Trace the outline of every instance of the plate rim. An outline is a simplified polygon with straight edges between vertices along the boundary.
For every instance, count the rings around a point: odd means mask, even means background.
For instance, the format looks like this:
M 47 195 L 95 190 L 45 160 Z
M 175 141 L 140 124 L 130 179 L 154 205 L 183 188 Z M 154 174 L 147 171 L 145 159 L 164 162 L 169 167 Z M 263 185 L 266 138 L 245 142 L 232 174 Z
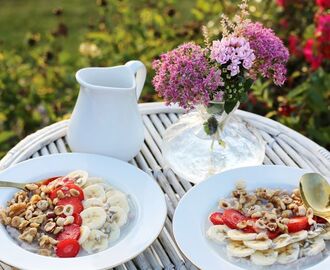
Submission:
M 161 188 L 153 177 L 139 168 L 127 162 L 111 157 L 103 155 L 87 153 L 70 153 L 56 153 L 37 157 L 32 159 L 28 159 L 14 164 L 0 171 L 0 175 L 16 169 L 18 167 L 23 167 L 32 162 L 38 162 L 42 160 L 61 158 L 78 159 L 80 158 L 85 159 L 94 158 L 107 160 L 111 162 L 118 163 L 131 168 L 131 170 L 139 171 L 139 174 L 144 176 L 146 181 L 150 181 L 151 185 L 159 192 L 159 200 L 161 208 L 157 208 L 157 216 L 160 221 L 158 231 L 153 233 L 152 238 L 150 234 L 149 240 L 141 243 L 136 251 L 119 262 L 108 265 L 103 265 L 102 267 L 84 268 L 85 269 L 101 270 L 115 267 L 124 263 L 134 258 L 150 247 L 160 234 L 165 225 L 167 214 L 167 208 L 165 195 Z M 57 267 L 61 268 L 64 270 L 68 269 L 66 267 L 71 269 L 74 264 L 80 257 L 70 258 L 62 258 L 42 256 L 27 250 L 17 245 L 13 239 L 10 239 L 17 247 L 23 249 L 25 254 L 27 255 L 31 254 L 40 256 L 43 259 L 48 259 L 50 264 L 56 261 Z M 0 255 L 2 262 L 10 266 L 19 268 L 20 269 L 30 269 L 28 270 L 45 269 L 38 266 L 36 269 L 35 263 L 27 267 L 15 262 L 8 261 L 6 257 Z M 102 254 L 103 250 L 101 253 L 97 253 L 81 257 L 80 258 L 89 257 L 109 255 L 110 254 Z M 65 266 L 61 265 L 62 260 L 70 262 Z M 8 233 L 8 237 L 11 238 L 11 237 Z M 2 235 L 1 231 L 0 235 Z

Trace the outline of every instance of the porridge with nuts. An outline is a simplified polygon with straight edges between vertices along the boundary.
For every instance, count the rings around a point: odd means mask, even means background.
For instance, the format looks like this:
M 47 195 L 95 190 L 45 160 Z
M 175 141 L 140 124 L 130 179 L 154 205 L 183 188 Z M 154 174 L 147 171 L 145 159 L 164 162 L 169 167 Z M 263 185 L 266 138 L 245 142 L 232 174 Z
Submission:
M 24 191 L 17 192 L 7 204 L 7 208 L 0 208 L 0 221 L 6 228 L 8 232 L 23 248 L 41 255 L 63 257 L 75 257 L 83 250 L 90 254 L 105 250 L 110 244 L 118 239 L 122 228 L 128 221 L 128 216 L 130 208 L 127 195 L 106 183 L 102 178 L 94 177 L 89 177 L 87 171 L 77 170 L 65 176 L 50 178 L 37 183 L 27 184 Z
M 244 182 L 238 182 L 230 197 L 221 199 L 218 204 L 219 211 L 214 212 L 210 214 L 209 219 L 211 225 L 207 230 L 206 235 L 213 242 L 221 245 L 225 247 L 227 256 L 232 259 L 238 258 L 246 262 L 261 266 L 280 265 L 288 264 L 309 258 L 326 251 L 326 240 L 330 240 L 330 224 L 323 219 L 313 215 L 312 209 L 305 207 L 300 196 L 299 188 L 290 192 L 280 189 L 272 189 L 258 188 L 252 192 L 247 191 Z

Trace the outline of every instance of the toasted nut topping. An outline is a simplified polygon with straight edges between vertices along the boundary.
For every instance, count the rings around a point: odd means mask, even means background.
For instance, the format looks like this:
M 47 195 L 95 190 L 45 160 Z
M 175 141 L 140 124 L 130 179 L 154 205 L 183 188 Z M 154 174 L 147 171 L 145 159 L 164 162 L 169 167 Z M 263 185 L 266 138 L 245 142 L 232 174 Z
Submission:
M 64 207 L 65 206 L 60 205 L 62 206 L 56 206 L 54 209 L 54 213 L 57 215 L 61 215 L 63 213 Z
M 2 209 L 1 211 L 0 209 L 0 222 L 4 224 L 4 225 L 8 225 L 11 221 L 11 218 L 7 216 L 6 211 Z
M 265 222 L 264 224 L 263 220 L 259 219 L 255 222 L 255 226 L 260 229 L 265 229 L 266 227 Z
M 275 231 L 276 230 L 278 226 L 277 223 L 273 222 L 275 223 L 268 223 L 266 227 L 267 227 L 267 229 L 271 231 Z
M 32 224 L 31 222 L 29 226 L 35 228 L 37 228 L 41 225 L 38 223 L 33 222 Z
M 314 214 L 312 209 L 310 208 L 308 208 L 306 212 L 306 216 L 309 218 L 313 218 Z
M 64 215 L 68 216 L 72 216 L 74 209 L 72 205 L 68 204 L 66 206 L 65 204 L 63 211 Z
M 46 215 L 44 214 L 40 215 L 39 215 L 30 219 L 29 221 L 32 223 L 36 223 L 40 224 L 44 222 Z
M 281 221 L 281 223 L 286 225 L 287 224 L 291 221 L 290 220 L 289 218 L 285 218 L 281 219 L 280 223 Z
M 291 203 L 293 202 L 291 201 L 293 201 L 291 197 L 287 195 L 285 195 L 282 199 L 283 202 L 287 205 Z
M 255 212 L 251 214 L 251 217 L 254 218 L 259 218 L 263 215 L 262 214 L 261 212 Z
M 23 220 L 20 224 L 18 228 L 20 230 L 22 230 L 26 228 L 30 223 L 29 221 L 25 220 Z
M 60 199 L 64 198 L 65 196 L 62 190 L 58 190 L 57 193 L 57 197 Z
M 33 243 L 32 242 L 37 233 L 37 229 L 35 228 L 29 228 L 25 230 L 24 231 L 19 237 L 19 239 L 20 239 L 29 243 Z
M 58 198 L 54 198 L 53 203 L 55 205 L 58 203 L 59 199 Z
M 32 196 L 30 200 L 31 204 L 35 204 L 42 199 L 41 198 L 39 195 L 36 194 Z
M 41 200 L 37 203 L 37 207 L 41 210 L 44 211 L 48 209 L 49 204 L 47 200 Z
M 55 228 L 53 232 L 55 235 L 62 231 L 63 229 L 63 227 L 61 226 L 59 226 Z
M 40 188 L 41 192 L 48 193 L 50 191 L 48 187 L 45 185 L 41 185 Z
M 61 217 L 58 217 L 56 223 L 58 226 L 64 226 L 65 218 Z
M 17 216 L 23 213 L 24 212 L 25 212 L 27 206 L 26 203 L 14 203 L 16 204 L 12 204 L 9 208 L 9 215 L 10 217 Z
M 43 235 L 39 238 L 39 246 L 43 248 L 51 248 L 52 246 L 57 244 L 58 242 L 58 241 L 51 237 L 45 234 Z
M 11 226 L 15 228 L 18 228 L 20 224 L 24 221 L 24 218 L 16 216 L 12 218 L 11 222 Z
M 55 222 L 49 222 L 45 224 L 44 229 L 46 232 L 50 232 L 51 231 L 55 228 L 56 224 Z
M 38 189 L 38 185 L 36 184 L 30 183 L 32 184 L 29 184 L 25 185 L 25 188 L 31 191 L 33 191 L 37 189 Z
M 297 215 L 300 216 L 305 216 L 306 214 L 306 210 L 305 206 L 301 205 L 302 206 L 298 206 L 298 208 Z
M 238 223 L 237 222 L 237 226 L 239 229 L 243 229 L 247 227 L 247 222 L 246 221 L 242 221 Z
M 47 256 L 51 256 L 52 254 L 51 250 L 49 249 L 39 249 L 38 254 L 40 255 Z
M 219 205 L 220 208 L 227 209 L 231 206 L 230 205 L 226 200 L 220 200 Z
M 69 191 L 72 196 L 75 197 L 76 197 L 80 195 L 79 191 L 78 191 L 75 189 L 70 189 Z
M 74 221 L 74 217 L 72 216 L 67 216 L 65 219 L 63 226 L 64 225 L 68 225 L 73 223 Z
M 284 210 L 282 213 L 282 217 L 284 218 L 288 218 L 292 216 L 293 214 L 292 210 Z

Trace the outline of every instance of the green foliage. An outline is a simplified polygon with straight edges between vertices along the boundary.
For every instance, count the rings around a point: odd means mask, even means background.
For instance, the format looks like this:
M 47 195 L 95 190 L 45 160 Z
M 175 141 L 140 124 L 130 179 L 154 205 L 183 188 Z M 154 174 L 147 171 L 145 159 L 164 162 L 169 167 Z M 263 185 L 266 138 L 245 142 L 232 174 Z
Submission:
M 0 15 L 0 157 L 26 135 L 52 123 L 68 117 L 74 105 L 78 92 L 78 86 L 74 77 L 75 72 L 80 68 L 88 66 L 110 66 L 122 64 L 131 59 L 138 59 L 144 62 L 148 69 L 148 76 L 141 101 L 154 101 L 159 99 L 153 89 L 151 82 L 153 75 L 151 64 L 153 59 L 182 43 L 192 40 L 201 44 L 202 40 L 201 25 L 207 25 L 212 36 L 216 37 L 220 35 L 219 20 L 219 13 L 235 14 L 239 0 L 190 0 L 112 1 L 100 0 L 95 1 L 77 0 L 68 1 L 60 0 L 53 1 L 29 0 L 22 2 L 17 0 L 1 1 Z M 276 88 L 267 81 L 258 81 L 253 84 L 254 95 L 249 94 L 249 102 L 243 104 L 243 108 L 272 117 L 303 133 L 325 146 L 329 146 L 329 123 L 327 123 L 330 78 L 328 71 L 320 69 L 316 72 L 311 72 L 303 59 L 292 57 L 289 67 L 289 82 L 283 89 Z M 286 41 L 291 31 L 308 37 L 313 34 L 313 6 L 308 6 L 302 15 L 295 11 L 294 23 L 285 29 L 278 23 L 284 11 L 275 5 L 275 0 L 250 0 L 250 8 L 253 18 L 258 19 L 274 29 Z M 278 109 L 283 103 L 292 106 L 296 109 L 287 116 L 279 114 Z M 59 6 L 63 9 L 53 9 Z M 245 84 L 244 88 L 251 87 Z

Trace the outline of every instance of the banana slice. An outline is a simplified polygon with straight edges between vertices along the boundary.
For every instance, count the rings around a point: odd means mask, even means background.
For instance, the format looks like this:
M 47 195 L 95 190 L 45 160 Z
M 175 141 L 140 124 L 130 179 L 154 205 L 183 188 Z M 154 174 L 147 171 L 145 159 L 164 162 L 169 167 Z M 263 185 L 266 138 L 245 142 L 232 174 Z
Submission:
M 103 186 L 99 184 L 93 184 L 83 189 L 84 194 L 85 198 L 85 200 L 91 198 L 96 198 L 104 202 L 106 198 L 105 196 L 105 192 Z
M 91 232 L 90 228 L 84 225 L 83 224 L 80 228 L 80 236 L 78 240 L 78 241 L 80 245 L 86 241 L 89 236 L 90 232 Z
M 82 219 L 82 224 L 89 227 L 91 229 L 98 229 L 102 227 L 106 221 L 106 214 L 105 210 L 101 207 L 91 207 L 84 210 L 80 213 L 80 215 Z
M 270 248 L 272 244 L 272 240 L 268 239 L 264 239 L 266 240 L 257 240 L 243 241 L 244 245 L 251 248 L 255 250 L 266 250 Z
M 98 177 L 88 177 L 86 182 L 83 187 L 85 188 L 91 185 L 96 184 L 100 184 L 104 183 L 104 180 L 102 178 Z
M 108 198 L 114 195 L 115 193 L 120 192 L 120 191 L 115 188 L 111 186 L 110 185 L 106 193 L 106 197 Z
M 255 233 L 246 233 L 239 230 L 237 230 L 233 229 L 235 230 L 230 230 L 227 232 L 227 236 L 232 240 L 238 241 L 242 241 L 255 240 L 257 236 L 257 234 Z
M 112 242 L 116 241 L 120 236 L 120 230 L 119 226 L 115 223 L 111 223 L 113 224 L 110 224 L 110 228 L 109 241 Z
M 271 249 L 263 251 L 257 251 L 251 255 L 250 259 L 254 264 L 259 265 L 265 266 L 274 264 L 276 261 L 278 256 L 278 252 Z
M 113 194 L 109 197 L 108 198 L 106 203 L 110 205 L 110 207 L 115 206 L 117 206 L 123 209 L 128 213 L 129 211 L 129 206 L 127 198 L 127 196 L 123 193 L 117 190 L 118 191 L 113 192 Z
M 277 237 L 274 239 L 273 240 L 272 248 L 277 249 L 284 247 L 290 244 L 291 242 L 291 238 L 289 234 L 281 234 L 281 235 Z
M 319 228 L 314 229 L 316 230 L 312 230 L 308 231 L 308 235 L 307 238 L 312 239 L 310 238 L 314 238 L 320 235 L 325 231 L 324 229 L 319 227 Z
M 83 249 L 87 251 L 90 254 L 104 250 L 108 247 L 108 239 L 107 235 L 102 232 L 103 231 L 92 229 L 87 239 L 82 244 Z
M 96 206 L 101 207 L 105 206 L 104 205 L 104 204 L 100 199 L 96 198 L 89 198 L 89 199 L 82 201 L 82 202 L 84 209 L 85 209 Z
M 225 225 L 214 225 L 209 228 L 206 233 L 209 239 L 213 240 L 214 241 L 219 243 L 223 243 L 225 241 L 227 234 L 228 230 L 231 230 Z
M 65 176 L 68 178 L 73 179 L 75 184 L 80 187 L 84 186 L 86 183 L 88 176 L 88 172 L 81 170 L 77 170 L 72 172 Z
M 128 215 L 127 217 L 127 212 L 120 207 L 116 206 L 113 206 L 109 208 L 109 212 L 111 216 L 110 219 L 110 223 L 114 223 L 120 227 L 127 223 Z
M 291 238 L 291 243 L 293 243 L 301 241 L 306 239 L 308 235 L 308 232 L 305 230 L 301 230 L 301 231 L 289 234 Z
M 251 248 L 245 246 L 242 242 L 238 241 L 231 241 L 227 244 L 226 249 L 227 247 L 227 254 L 230 256 L 235 257 L 239 257 L 241 258 L 249 256 L 255 252 L 255 250 Z
M 324 250 L 326 247 L 324 240 L 320 237 L 318 237 L 311 239 L 307 240 L 301 250 L 302 257 L 303 256 L 312 256 L 316 255 Z
M 325 230 L 325 232 L 321 234 L 321 237 L 325 240 L 330 240 L 330 227 L 326 227 Z
M 293 243 L 278 250 L 278 253 L 277 262 L 281 264 L 287 264 L 295 261 L 298 259 L 299 255 L 300 248 L 298 243 Z

